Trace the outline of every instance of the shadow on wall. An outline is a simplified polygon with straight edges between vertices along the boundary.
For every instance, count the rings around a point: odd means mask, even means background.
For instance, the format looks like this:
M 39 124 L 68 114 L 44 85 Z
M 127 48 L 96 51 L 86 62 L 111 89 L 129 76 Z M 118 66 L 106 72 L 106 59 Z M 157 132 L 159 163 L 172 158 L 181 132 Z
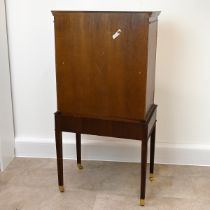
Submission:
M 169 22 L 159 21 L 157 48 L 156 73 L 156 86 L 155 101 L 158 105 L 158 109 L 157 140 L 163 142 L 172 143 L 177 140 L 179 135 L 177 130 L 178 126 L 181 126 L 181 122 L 185 120 L 185 116 L 183 114 L 186 108 L 183 102 L 185 99 L 185 92 L 182 90 L 186 87 L 186 82 L 187 72 L 184 66 L 185 66 L 186 48 L 185 50 L 187 36 L 186 32 L 176 23 Z

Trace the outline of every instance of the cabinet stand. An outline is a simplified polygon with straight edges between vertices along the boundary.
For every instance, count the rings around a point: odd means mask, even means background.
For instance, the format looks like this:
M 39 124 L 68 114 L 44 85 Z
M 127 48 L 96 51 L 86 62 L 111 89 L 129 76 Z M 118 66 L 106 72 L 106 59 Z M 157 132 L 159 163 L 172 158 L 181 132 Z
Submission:
M 83 168 L 81 164 L 81 134 L 87 134 L 98 135 L 138 140 L 142 141 L 141 154 L 141 172 L 140 201 L 140 205 L 144 205 L 145 196 L 146 180 L 147 155 L 148 145 L 148 141 L 151 136 L 150 149 L 150 180 L 152 181 L 154 178 L 154 163 L 155 143 L 156 117 L 157 105 L 153 105 L 148 112 L 145 120 L 137 121 L 139 120 L 109 119 L 98 119 L 94 118 L 77 116 L 73 115 L 65 114 L 59 111 L 55 113 L 55 134 L 57 158 L 58 183 L 60 192 L 64 192 L 63 171 L 63 163 L 62 140 L 62 132 L 72 132 L 76 133 L 76 140 L 77 162 L 78 168 L 81 169 Z

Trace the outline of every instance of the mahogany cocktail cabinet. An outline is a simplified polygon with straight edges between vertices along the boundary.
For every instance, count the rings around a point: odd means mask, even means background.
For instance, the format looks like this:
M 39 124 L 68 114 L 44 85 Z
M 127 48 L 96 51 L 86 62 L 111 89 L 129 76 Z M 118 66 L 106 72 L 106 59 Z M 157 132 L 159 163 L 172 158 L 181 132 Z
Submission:
M 62 131 L 76 133 L 76 142 L 77 160 L 78 168 L 82 170 L 81 159 L 81 134 L 89 134 L 131 139 L 141 141 L 141 171 L 140 194 L 140 205 L 144 205 L 145 193 L 148 140 L 151 139 L 150 146 L 150 179 L 153 180 L 155 143 L 156 115 L 157 106 L 154 104 L 155 70 L 157 32 L 158 16 L 161 12 L 124 12 L 68 11 L 53 11 L 55 32 L 56 75 L 57 93 L 57 111 L 55 114 L 55 129 L 57 158 L 58 180 L 60 192 L 64 192 L 63 173 Z

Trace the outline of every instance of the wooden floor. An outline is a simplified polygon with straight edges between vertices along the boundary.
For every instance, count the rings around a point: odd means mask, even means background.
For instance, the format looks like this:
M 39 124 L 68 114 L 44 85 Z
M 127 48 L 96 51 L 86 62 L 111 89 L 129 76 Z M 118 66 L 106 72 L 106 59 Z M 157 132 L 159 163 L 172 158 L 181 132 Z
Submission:
M 135 210 L 139 209 L 150 210 L 210 210 L 210 167 L 181 166 L 165 165 L 156 165 L 156 180 L 152 183 L 148 181 L 147 185 L 146 200 L 146 204 L 143 208 L 138 205 L 139 197 L 139 181 L 140 165 L 135 163 L 122 163 L 94 161 L 83 161 L 84 169 L 79 171 L 76 166 L 76 161 L 68 160 L 64 160 L 64 173 L 65 193 L 59 193 L 57 186 L 57 180 L 56 163 L 55 159 L 16 158 L 5 172 L 0 172 L 0 210 Z

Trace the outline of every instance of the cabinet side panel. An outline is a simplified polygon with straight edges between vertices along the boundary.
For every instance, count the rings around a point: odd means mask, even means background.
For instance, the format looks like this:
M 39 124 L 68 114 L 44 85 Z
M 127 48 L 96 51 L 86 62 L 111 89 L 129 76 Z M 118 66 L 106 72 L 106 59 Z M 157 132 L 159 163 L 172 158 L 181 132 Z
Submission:
M 56 53 L 56 65 L 58 110 L 62 112 L 76 115 L 89 116 L 112 118 L 139 119 L 143 119 L 145 114 L 146 88 L 147 42 L 147 29 L 145 14 L 123 13 L 93 13 L 70 13 L 56 14 L 55 19 Z
M 156 21 L 149 23 L 149 27 L 148 44 L 148 56 L 147 73 L 146 98 L 146 113 L 148 112 L 152 104 L 154 104 L 154 100 L 155 82 L 155 73 L 156 59 L 156 55 L 157 37 L 157 28 L 158 22 Z

